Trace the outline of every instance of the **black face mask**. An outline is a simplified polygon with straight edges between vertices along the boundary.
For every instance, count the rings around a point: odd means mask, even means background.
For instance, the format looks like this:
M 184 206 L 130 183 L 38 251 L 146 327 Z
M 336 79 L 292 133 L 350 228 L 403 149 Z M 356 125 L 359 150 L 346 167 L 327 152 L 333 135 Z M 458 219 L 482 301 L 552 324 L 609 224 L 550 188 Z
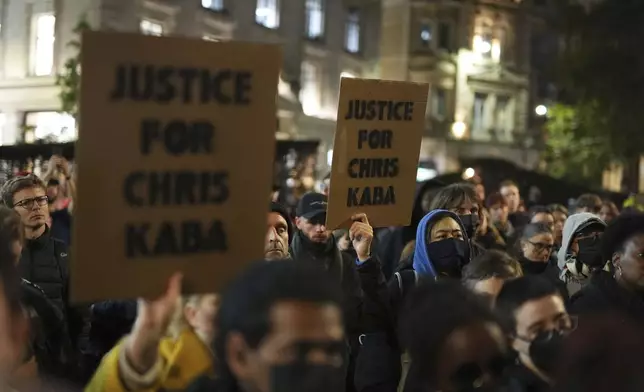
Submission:
M 271 392 L 291 392 L 298 391 L 317 392 L 340 391 L 344 389 L 345 385 L 345 373 L 343 368 L 330 365 L 319 365 L 313 364 L 303 361 L 295 361 L 297 362 L 272 367 L 271 372 Z
M 565 337 L 560 331 L 546 331 L 539 334 L 531 343 L 529 349 L 529 355 L 535 366 L 544 372 L 550 375 L 557 365 L 557 359 L 560 358 L 562 351 Z
M 478 215 L 474 214 L 469 214 L 467 215 L 458 215 L 458 216 L 462 223 L 466 231 L 467 236 L 471 241 L 479 225 L 479 219 Z
M 600 254 L 600 237 L 589 237 L 587 238 L 579 239 L 578 242 L 579 250 L 577 254 L 577 258 L 581 263 L 585 264 L 590 267 L 603 267 Z
M 467 244 L 465 241 L 452 238 L 446 239 L 434 242 L 430 242 L 427 246 L 428 255 L 432 263 L 436 269 L 439 275 L 446 275 L 450 277 L 459 278 L 461 277 L 461 270 L 468 261 L 466 258 L 466 250 Z

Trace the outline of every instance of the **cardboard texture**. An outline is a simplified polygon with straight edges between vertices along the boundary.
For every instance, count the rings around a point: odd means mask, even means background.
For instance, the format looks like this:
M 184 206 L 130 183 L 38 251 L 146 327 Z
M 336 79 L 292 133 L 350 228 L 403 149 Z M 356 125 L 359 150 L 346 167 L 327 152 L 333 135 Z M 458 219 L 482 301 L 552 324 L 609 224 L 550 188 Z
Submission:
M 77 143 L 78 173 L 78 193 L 74 214 L 74 230 L 71 272 L 71 297 L 74 302 L 143 297 L 154 298 L 165 292 L 169 277 L 176 271 L 183 271 L 185 290 L 192 292 L 216 292 L 250 262 L 262 258 L 274 154 L 277 84 L 281 63 L 281 54 L 278 46 L 246 43 L 217 43 L 193 39 L 147 36 L 136 34 L 88 32 L 83 36 L 81 54 L 82 67 L 79 139 Z
M 326 225 L 331 229 L 351 226 L 350 217 L 357 213 L 366 213 L 372 227 L 404 226 L 410 223 L 416 184 L 416 178 L 429 86 L 425 84 L 391 81 L 342 78 L 338 109 L 337 126 L 335 135 Z

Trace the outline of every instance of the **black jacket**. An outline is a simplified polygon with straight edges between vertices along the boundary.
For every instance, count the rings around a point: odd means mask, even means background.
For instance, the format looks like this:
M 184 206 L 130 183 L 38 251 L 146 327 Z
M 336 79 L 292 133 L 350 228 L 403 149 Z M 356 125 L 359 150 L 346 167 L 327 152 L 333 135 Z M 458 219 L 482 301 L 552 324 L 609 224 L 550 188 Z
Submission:
M 541 379 L 531 371 L 521 364 L 516 364 L 509 367 L 506 370 L 504 387 L 501 388 L 501 392 L 545 392 L 550 391 L 550 385 Z
M 595 273 L 591 278 L 590 282 L 578 292 L 570 298 L 570 312 L 581 316 L 592 315 L 599 315 L 607 313 L 623 315 L 625 321 L 632 321 L 644 324 L 644 295 L 638 295 L 630 292 L 618 285 L 611 273 L 603 271 Z

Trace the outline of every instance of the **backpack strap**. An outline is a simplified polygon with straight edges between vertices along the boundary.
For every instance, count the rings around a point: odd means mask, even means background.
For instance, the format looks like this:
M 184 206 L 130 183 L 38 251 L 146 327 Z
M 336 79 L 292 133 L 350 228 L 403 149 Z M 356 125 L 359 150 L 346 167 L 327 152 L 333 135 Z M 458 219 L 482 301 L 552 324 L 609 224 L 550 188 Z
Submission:
M 394 275 L 398 283 L 399 290 L 400 294 L 400 298 L 404 298 L 404 297 L 408 290 L 412 289 L 413 287 L 417 286 L 419 278 L 417 271 L 413 270 L 405 270 L 400 272 L 396 272 Z

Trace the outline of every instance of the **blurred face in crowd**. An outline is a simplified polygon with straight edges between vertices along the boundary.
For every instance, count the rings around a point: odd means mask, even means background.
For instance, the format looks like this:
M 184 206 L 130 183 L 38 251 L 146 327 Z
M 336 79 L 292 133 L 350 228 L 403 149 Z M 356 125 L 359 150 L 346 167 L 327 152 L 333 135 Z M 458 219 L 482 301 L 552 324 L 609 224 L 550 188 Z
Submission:
M 482 201 L 485 200 L 485 188 L 483 184 L 476 184 L 475 187 L 475 189 L 478 199 Z
M 249 347 L 241 334 L 236 332 L 231 332 L 226 340 L 227 362 L 232 373 L 242 386 L 242 390 L 257 392 L 272 392 L 272 369 L 297 363 L 302 363 L 310 365 L 331 366 L 341 369 L 343 363 L 342 348 L 344 337 L 341 310 L 335 305 L 327 305 L 294 300 L 277 302 L 272 308 L 269 315 L 270 323 L 269 332 L 255 349 Z
M 47 186 L 46 194 L 48 197 L 50 202 L 54 202 L 57 198 L 59 194 L 59 185 L 57 184 L 51 184 Z
M 508 220 L 509 210 L 507 205 L 501 204 L 495 204 L 489 208 L 490 216 L 493 223 L 506 224 Z
M 638 234 L 627 240 L 623 247 L 623 251 L 613 254 L 613 264 L 617 270 L 615 276 L 619 283 L 624 287 L 640 292 L 644 292 L 644 234 Z
M 554 237 L 552 233 L 539 233 L 527 239 L 522 239 L 521 244 L 523 256 L 527 259 L 534 262 L 548 262 L 550 256 L 554 245 Z
M 289 242 L 288 225 L 286 221 L 282 215 L 276 212 L 269 212 L 268 217 L 268 226 L 265 244 L 265 258 L 268 260 L 277 260 L 286 258 L 288 254 L 288 246 Z
M 34 230 L 38 229 L 45 225 L 48 218 L 48 200 L 45 194 L 45 190 L 39 187 L 33 187 L 20 190 L 13 195 L 14 210 L 16 210 L 20 216 L 22 222 L 25 227 Z
M 472 291 L 494 301 L 498 295 L 502 288 L 505 281 L 504 279 L 496 277 L 491 277 L 491 278 L 480 280 L 475 283 L 471 287 Z
M 499 386 L 505 363 L 505 355 L 506 349 L 504 336 L 498 324 L 481 322 L 455 329 L 447 338 L 438 356 L 436 377 L 437 383 L 436 390 L 447 392 L 470 390 L 476 390 L 476 388 L 493 388 Z
M 548 366 L 553 366 L 556 359 L 556 345 L 553 339 L 571 332 L 576 326 L 576 319 L 571 318 L 568 314 L 561 296 L 554 294 L 526 302 L 515 311 L 516 330 L 514 336 L 511 336 L 513 348 L 518 352 L 521 362 L 530 369 L 545 372 L 551 369 L 543 369 Z
M 514 185 L 508 185 L 501 187 L 500 192 L 505 200 L 508 207 L 510 213 L 514 213 L 518 211 L 520 202 L 520 195 L 518 187 Z
M 184 314 L 188 323 L 202 340 L 202 341 L 208 345 L 212 343 L 215 334 L 213 321 L 218 311 L 220 303 L 220 297 L 216 294 L 194 295 L 187 303 L 184 308 Z
M 558 211 L 554 211 L 553 213 L 554 223 L 554 231 L 555 239 L 556 243 L 561 244 L 562 240 L 563 229 L 565 222 L 567 218 L 567 215 L 562 212 Z
M 616 208 L 613 208 L 612 204 L 606 203 L 604 204 L 603 204 L 599 213 L 600 218 L 605 222 L 608 223 L 617 217 L 617 213 Z
M 325 225 L 326 217 L 326 213 L 322 213 L 308 219 L 301 217 L 296 217 L 296 225 L 299 230 L 310 240 L 316 243 L 323 243 L 327 242 L 331 235 L 331 231 L 327 229 Z
M 536 214 L 535 214 L 531 220 L 531 223 L 542 223 L 546 225 L 554 232 L 555 224 L 554 216 L 550 213 L 545 212 L 541 212 Z
M 463 232 L 460 226 L 454 218 L 450 217 L 445 217 L 436 222 L 433 226 L 430 231 L 430 242 L 435 242 L 447 239 L 452 238 L 459 240 L 464 240 Z

